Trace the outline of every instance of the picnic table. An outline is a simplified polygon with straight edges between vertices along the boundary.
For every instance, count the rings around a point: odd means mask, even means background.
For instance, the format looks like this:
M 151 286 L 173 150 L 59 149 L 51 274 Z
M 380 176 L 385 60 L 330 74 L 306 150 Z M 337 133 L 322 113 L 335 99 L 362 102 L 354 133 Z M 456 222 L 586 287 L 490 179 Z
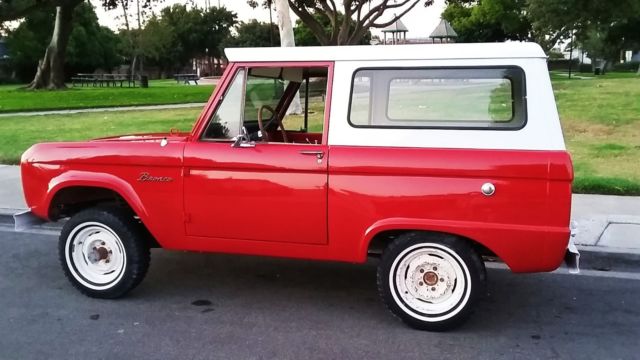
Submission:
M 80 73 L 71 78 L 73 87 L 78 85 L 82 87 L 86 86 L 101 87 L 108 87 L 112 86 L 115 87 L 119 84 L 121 88 L 126 82 L 128 87 L 136 87 L 137 76 L 125 74 L 84 74 Z
M 175 79 L 177 83 L 183 82 L 185 84 L 189 84 L 192 80 L 197 86 L 198 84 L 198 80 L 201 78 L 196 74 L 174 74 L 174 79 Z

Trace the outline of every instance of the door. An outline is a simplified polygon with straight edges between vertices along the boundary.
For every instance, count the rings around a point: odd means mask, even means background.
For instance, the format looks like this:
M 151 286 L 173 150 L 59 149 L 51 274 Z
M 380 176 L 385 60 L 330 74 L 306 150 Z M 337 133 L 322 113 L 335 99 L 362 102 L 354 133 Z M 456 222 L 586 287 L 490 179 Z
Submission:
M 184 156 L 184 202 L 187 219 L 185 224 L 187 235 L 211 238 L 230 239 L 291 243 L 327 244 L 327 224 L 328 156 L 326 142 L 322 137 L 322 130 L 312 134 L 305 129 L 298 131 L 282 130 L 279 123 L 285 123 L 284 115 L 302 79 L 282 79 L 283 74 L 296 73 L 291 71 L 255 71 L 260 75 L 256 80 L 252 78 L 253 69 L 240 67 L 199 139 L 194 139 L 186 145 Z M 259 129 L 254 121 L 259 110 L 267 114 Z M 247 137 L 240 147 L 237 139 L 243 128 L 247 130 Z M 274 86 L 276 80 L 288 83 L 285 88 Z M 308 120 L 308 114 L 304 113 L 305 125 Z M 273 133 L 266 141 L 266 133 Z M 265 87 L 264 80 L 269 80 L 269 85 Z M 305 106 L 304 111 L 312 107 Z

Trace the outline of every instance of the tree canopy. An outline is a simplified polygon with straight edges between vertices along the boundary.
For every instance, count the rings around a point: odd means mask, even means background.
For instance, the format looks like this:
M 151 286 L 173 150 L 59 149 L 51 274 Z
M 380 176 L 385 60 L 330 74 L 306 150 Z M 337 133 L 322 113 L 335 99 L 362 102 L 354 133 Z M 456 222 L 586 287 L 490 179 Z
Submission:
M 532 38 L 530 22 L 526 15 L 526 6 L 527 0 L 484 0 L 480 1 L 460 0 L 448 0 L 442 18 L 450 22 L 457 33 L 459 42 L 491 42 L 511 40 L 528 40 Z
M 623 48 L 638 48 L 640 44 L 640 34 L 637 30 L 640 26 L 640 0 L 621 0 L 614 3 L 599 0 L 447 0 L 443 18 L 451 22 L 459 36 L 458 40 L 462 42 L 489 42 L 511 40 L 526 40 L 538 42 L 547 51 L 557 44 L 559 40 L 574 38 L 576 42 L 594 58 L 615 59 Z
M 85 2 L 76 7 L 73 14 L 75 25 L 70 36 L 66 55 L 65 70 L 67 74 L 92 71 L 97 68 L 108 70 L 120 64 L 122 59 L 117 52 L 119 39 L 110 29 L 99 25 L 93 6 Z M 43 7 L 35 10 L 15 29 L 9 32 L 7 38 L 7 45 L 10 55 L 11 66 L 21 81 L 27 81 L 33 78 L 39 61 L 46 49 L 54 26 L 55 12 L 53 8 Z
M 236 14 L 223 8 L 212 7 L 206 10 L 195 8 L 188 8 L 180 3 L 161 10 L 159 16 L 153 16 L 149 19 L 139 35 L 139 51 L 149 60 L 164 69 L 177 69 L 189 62 L 193 58 L 209 56 L 216 58 L 221 58 L 223 54 L 223 45 L 230 34 L 230 29 L 237 23 Z
M 338 2 L 334 0 L 288 0 L 289 7 L 296 15 L 305 28 L 298 30 L 298 36 L 302 39 L 304 44 L 333 45 L 351 45 L 363 43 L 370 33 L 370 29 L 387 27 L 405 15 L 417 5 L 421 3 L 425 6 L 431 6 L 435 0 L 345 0 Z M 256 0 L 248 0 L 247 4 L 255 8 L 260 2 Z M 269 8 L 272 4 L 273 0 L 262 0 L 263 6 Z M 310 40 L 309 33 L 315 37 L 316 41 Z M 383 16 L 393 11 L 393 16 Z
M 236 34 L 225 41 L 224 46 L 227 47 L 259 47 L 280 46 L 279 28 L 276 25 L 262 22 L 253 19 L 247 22 L 241 22 L 236 25 L 235 30 Z
M 296 46 L 320 46 L 322 45 L 308 25 L 301 20 L 297 18 L 294 29 L 295 39 Z M 332 25 L 328 18 L 320 14 L 314 14 L 314 17 L 318 23 L 322 25 L 322 26 L 326 34 L 331 33 L 332 29 Z M 355 44 L 369 44 L 371 37 L 371 31 L 367 31 Z M 341 23 L 344 19 L 344 15 L 340 13 L 337 16 L 337 20 Z M 350 21 L 350 30 L 352 31 L 355 29 L 356 25 L 354 21 Z

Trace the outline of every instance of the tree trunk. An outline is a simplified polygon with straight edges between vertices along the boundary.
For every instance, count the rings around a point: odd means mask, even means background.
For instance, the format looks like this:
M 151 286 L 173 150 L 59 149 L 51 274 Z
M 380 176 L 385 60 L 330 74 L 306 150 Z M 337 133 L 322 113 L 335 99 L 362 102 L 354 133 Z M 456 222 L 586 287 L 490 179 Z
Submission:
M 76 3 L 56 7 L 56 15 L 55 24 L 51 41 L 45 52 L 44 58 L 40 60 L 34 80 L 26 87 L 30 89 L 62 89 L 66 87 L 64 81 L 64 65 L 67 46 L 71 33 L 73 25 L 72 21 L 73 13 Z
M 294 34 L 289 11 L 290 11 L 288 0 L 276 0 L 275 3 L 277 14 L 278 26 L 280 35 L 281 47 L 294 47 L 295 45 Z M 296 93 L 287 111 L 287 114 L 302 114 L 302 109 L 299 96 L 299 93 Z

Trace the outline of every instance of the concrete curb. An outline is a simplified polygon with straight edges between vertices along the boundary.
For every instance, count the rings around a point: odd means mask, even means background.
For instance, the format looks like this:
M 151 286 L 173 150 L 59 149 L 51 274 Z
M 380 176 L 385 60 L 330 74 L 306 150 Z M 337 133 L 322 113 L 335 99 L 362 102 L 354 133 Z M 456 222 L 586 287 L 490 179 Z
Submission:
M 573 221 L 576 230 L 575 243 L 587 248 L 611 248 L 613 252 L 619 252 L 623 249 L 628 249 L 632 252 L 636 253 L 640 253 L 640 216 L 620 215 L 605 215 L 586 218 L 580 218 Z
M 27 209 L 8 208 L 0 208 L 0 217 L 11 217 L 13 220 L 13 215 L 20 212 L 24 211 Z

